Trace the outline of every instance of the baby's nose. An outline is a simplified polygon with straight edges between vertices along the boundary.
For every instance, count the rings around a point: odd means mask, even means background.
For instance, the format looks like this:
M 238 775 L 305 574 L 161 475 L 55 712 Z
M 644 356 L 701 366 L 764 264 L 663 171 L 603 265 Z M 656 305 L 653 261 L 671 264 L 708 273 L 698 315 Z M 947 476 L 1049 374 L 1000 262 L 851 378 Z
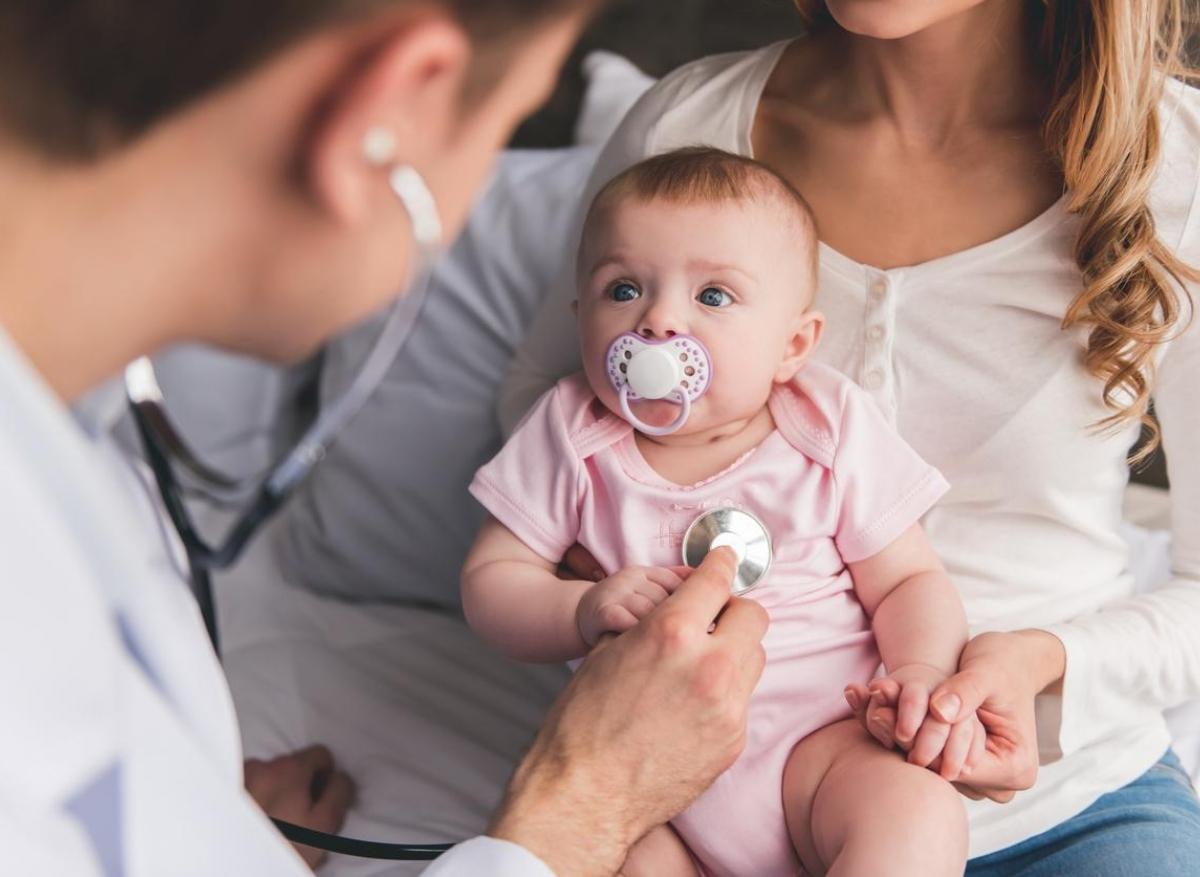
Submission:
M 644 326 L 639 329 L 639 334 L 646 339 L 655 340 L 662 340 L 672 338 L 678 334 L 674 329 L 667 329 L 660 332 L 648 326 Z
M 679 316 L 668 306 L 661 304 L 657 304 L 645 312 L 636 332 L 642 337 L 651 340 L 666 340 L 686 331 Z

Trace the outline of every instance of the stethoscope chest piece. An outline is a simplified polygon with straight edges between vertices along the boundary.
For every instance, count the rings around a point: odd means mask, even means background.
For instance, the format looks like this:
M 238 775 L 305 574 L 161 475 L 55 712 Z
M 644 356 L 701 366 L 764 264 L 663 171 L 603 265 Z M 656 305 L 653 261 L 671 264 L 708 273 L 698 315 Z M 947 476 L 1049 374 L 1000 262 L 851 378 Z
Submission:
M 693 521 L 686 531 L 683 542 L 683 562 L 690 567 L 697 567 L 710 550 L 729 545 L 737 554 L 738 564 L 731 588 L 733 594 L 740 595 L 757 586 L 768 573 L 773 558 L 770 535 L 763 523 L 751 513 L 733 507 L 723 507 L 702 514 Z

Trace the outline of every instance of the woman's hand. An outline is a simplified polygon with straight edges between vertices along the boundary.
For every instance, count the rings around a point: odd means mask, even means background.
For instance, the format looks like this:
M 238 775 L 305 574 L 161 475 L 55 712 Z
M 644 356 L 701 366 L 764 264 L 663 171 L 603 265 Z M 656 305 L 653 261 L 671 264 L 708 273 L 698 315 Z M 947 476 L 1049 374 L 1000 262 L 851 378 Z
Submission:
M 561 877 L 616 873 L 633 842 L 683 809 L 736 759 L 744 745 L 748 704 L 766 659 L 760 642 L 767 628 L 767 614 L 757 603 L 729 597 L 735 557 L 730 549 L 717 549 L 668 598 L 629 632 L 601 642 L 589 655 L 550 712 L 545 723 L 515 775 L 489 835 L 519 843 L 544 860 Z
M 558 574 L 560 578 L 572 580 L 594 581 L 599 582 L 606 576 L 604 571 L 589 551 L 579 543 L 575 543 L 568 550 L 559 565 Z
M 341 827 L 354 798 L 355 788 L 348 775 L 337 768 L 329 750 L 325 746 L 316 745 L 266 761 L 251 759 L 244 761 L 244 783 L 249 794 L 268 816 L 327 833 L 336 833 Z M 315 869 L 327 856 L 324 851 L 298 844 L 293 844 L 310 868 Z
M 974 712 L 987 734 L 982 749 L 970 752 L 956 784 L 964 794 L 975 799 L 985 797 L 1002 803 L 1011 800 L 1016 791 L 1032 787 L 1038 771 L 1038 750 L 1034 708 L 1035 696 L 1061 679 L 1065 666 L 1065 655 L 1058 639 L 1045 631 L 1031 630 L 1003 633 L 989 631 L 969 641 L 960 659 L 958 672 L 932 692 L 929 710 L 941 721 L 953 724 Z M 865 695 L 865 686 L 851 686 L 846 694 L 864 726 L 873 733 L 878 729 L 890 729 L 894 740 L 896 715 L 894 709 Z
M 929 706 L 932 696 L 947 679 L 949 674 L 939 668 L 923 664 L 910 664 L 898 667 L 885 676 L 872 680 L 867 686 L 855 685 L 847 687 L 847 699 L 861 720 L 866 722 L 866 710 L 872 706 L 876 707 L 866 728 L 885 748 L 900 747 L 906 752 L 909 763 L 934 770 L 949 781 L 958 781 L 966 765 L 973 765 L 983 751 L 986 734 L 976 715 L 962 711 L 959 719 L 953 723 L 943 721 L 931 712 Z

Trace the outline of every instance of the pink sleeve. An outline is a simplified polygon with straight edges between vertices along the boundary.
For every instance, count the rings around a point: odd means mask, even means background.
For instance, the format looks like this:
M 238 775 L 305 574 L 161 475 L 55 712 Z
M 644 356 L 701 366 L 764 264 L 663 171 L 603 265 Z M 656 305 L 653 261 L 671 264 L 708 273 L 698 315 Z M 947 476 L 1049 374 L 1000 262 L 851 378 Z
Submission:
M 948 490 L 948 484 L 939 472 L 923 460 L 887 422 L 872 399 L 856 385 L 847 385 L 833 469 L 839 505 L 836 544 L 844 560 L 849 563 L 865 559 L 880 552 L 918 520 Z
M 582 466 L 569 438 L 563 413 L 561 385 L 555 385 L 541 397 L 496 456 L 477 472 L 469 488 L 473 496 L 498 520 L 531 549 L 550 562 L 559 563 L 568 548 L 576 542 L 580 527 L 579 505 L 583 489 Z

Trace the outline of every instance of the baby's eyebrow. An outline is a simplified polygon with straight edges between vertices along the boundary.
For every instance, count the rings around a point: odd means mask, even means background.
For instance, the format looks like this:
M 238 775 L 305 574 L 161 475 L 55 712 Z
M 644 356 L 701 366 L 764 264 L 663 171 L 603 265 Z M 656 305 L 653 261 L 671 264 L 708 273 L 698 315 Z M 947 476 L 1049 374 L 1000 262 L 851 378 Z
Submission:
M 757 278 L 745 270 L 734 265 L 716 262 L 704 259 L 691 259 L 686 264 L 687 269 L 692 272 L 735 273 L 752 282 L 757 282 Z
M 602 269 L 612 265 L 622 265 L 626 264 L 626 260 L 619 254 L 610 254 L 596 261 L 588 270 L 587 276 L 593 276 Z

